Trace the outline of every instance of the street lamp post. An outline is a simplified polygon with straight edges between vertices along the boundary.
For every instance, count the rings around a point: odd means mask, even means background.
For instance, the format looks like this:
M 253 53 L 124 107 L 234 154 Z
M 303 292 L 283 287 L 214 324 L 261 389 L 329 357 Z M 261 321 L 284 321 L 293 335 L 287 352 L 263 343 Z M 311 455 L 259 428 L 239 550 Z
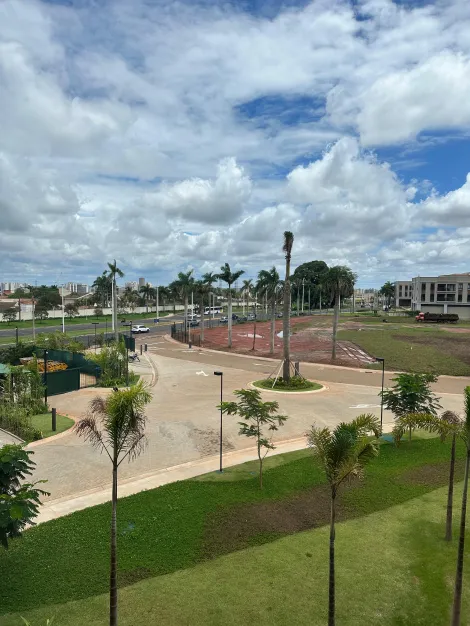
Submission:
M 99 322 L 92 322 L 92 325 L 94 325 L 95 331 L 95 340 L 94 345 L 95 349 L 95 353 L 96 355 L 97 339 L 97 325 L 99 325 Z
M 305 290 L 305 278 L 303 278 L 302 281 L 302 313 L 304 313 L 304 308 Z
M 48 351 L 44 349 L 44 400 L 46 407 L 46 411 L 47 409 L 48 396 L 47 383 L 47 376 L 48 356 Z
M 383 358 L 378 357 L 377 356 L 376 361 L 381 363 L 382 365 L 382 370 L 381 399 L 381 407 L 380 422 L 381 428 L 382 430 L 383 422 L 383 402 L 384 382 L 384 371 L 385 359 Z
M 222 409 L 223 393 L 223 372 L 219 371 L 214 371 L 214 375 L 220 377 L 220 446 L 219 444 L 220 462 L 219 471 L 222 472 L 223 470 L 223 450 L 222 446 L 223 436 L 223 413 Z
M 129 324 L 129 337 L 126 354 L 127 354 L 127 362 L 126 381 L 126 385 L 129 386 L 129 351 L 132 335 L 132 321 L 130 321 Z

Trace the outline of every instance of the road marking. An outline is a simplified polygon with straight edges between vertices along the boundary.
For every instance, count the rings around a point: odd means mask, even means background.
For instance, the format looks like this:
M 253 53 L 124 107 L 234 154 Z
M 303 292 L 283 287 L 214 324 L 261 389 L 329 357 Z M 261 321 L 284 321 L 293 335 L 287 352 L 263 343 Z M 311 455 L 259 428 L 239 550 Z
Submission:
M 196 375 L 202 375 L 207 377 L 209 375 L 207 374 L 203 371 L 202 370 L 198 372 L 196 372 Z
M 348 407 L 351 408 L 380 408 L 381 405 L 379 404 L 374 405 L 372 404 L 357 404 L 359 405 L 355 405 Z

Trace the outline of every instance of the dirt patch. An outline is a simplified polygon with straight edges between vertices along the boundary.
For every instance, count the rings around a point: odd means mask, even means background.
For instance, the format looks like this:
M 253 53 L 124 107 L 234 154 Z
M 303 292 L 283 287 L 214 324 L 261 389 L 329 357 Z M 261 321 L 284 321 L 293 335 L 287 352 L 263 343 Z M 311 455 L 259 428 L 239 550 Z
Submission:
M 135 583 L 148 578 L 153 575 L 152 571 L 146 567 L 138 567 L 131 570 L 118 570 L 118 587 L 124 587 Z
M 208 559 L 248 547 L 253 544 L 254 540 L 264 537 L 268 540 L 285 535 L 323 526 L 329 523 L 330 517 L 330 491 L 327 485 L 314 488 L 285 500 L 279 501 L 253 503 L 226 509 L 210 517 L 207 521 L 203 546 L 203 556 Z M 337 521 L 347 518 L 340 498 L 337 502 Z
M 393 335 L 394 338 L 409 344 L 418 344 L 430 346 L 437 350 L 454 357 L 469 365 L 470 363 L 470 336 L 454 336 L 450 333 L 445 333 L 445 336 L 437 336 L 430 333 L 423 333 L 423 336 L 413 335 L 403 335 L 399 334 Z
M 203 456 L 215 454 L 219 452 L 220 440 L 220 436 L 219 432 L 213 429 L 204 429 L 193 428 L 190 432 L 190 436 L 193 441 L 195 446 Z M 223 436 L 222 443 L 223 451 L 227 452 L 234 449 L 234 446 L 231 441 L 224 437 Z
M 426 465 L 407 471 L 401 475 L 400 480 L 411 484 L 428 486 L 431 485 L 436 487 L 444 486 L 448 484 L 450 461 L 446 462 Z M 464 460 L 456 460 L 455 467 L 455 474 L 454 481 L 462 480 L 464 476 Z

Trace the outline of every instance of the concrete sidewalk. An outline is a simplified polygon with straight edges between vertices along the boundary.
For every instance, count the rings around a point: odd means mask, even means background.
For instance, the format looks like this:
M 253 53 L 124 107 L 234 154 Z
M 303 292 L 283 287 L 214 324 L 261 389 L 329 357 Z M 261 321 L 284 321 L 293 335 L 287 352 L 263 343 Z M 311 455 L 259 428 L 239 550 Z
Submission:
M 152 472 L 133 479 L 124 479 L 119 482 L 118 491 L 118 498 L 129 496 L 147 490 L 154 489 L 160 486 L 198 476 L 218 470 L 219 466 L 219 455 L 216 455 Z M 70 498 L 62 498 L 48 501 L 41 506 L 36 522 L 41 523 L 67 515 L 80 510 L 107 502 L 111 500 L 111 486 L 104 489 L 93 489 Z M 252 448 L 225 453 L 223 459 L 224 467 L 229 467 L 250 461 L 257 460 L 257 448 Z M 271 454 L 280 454 L 306 448 L 307 442 L 305 436 L 276 444 L 276 450 Z M 111 477 L 111 464 L 108 471 Z

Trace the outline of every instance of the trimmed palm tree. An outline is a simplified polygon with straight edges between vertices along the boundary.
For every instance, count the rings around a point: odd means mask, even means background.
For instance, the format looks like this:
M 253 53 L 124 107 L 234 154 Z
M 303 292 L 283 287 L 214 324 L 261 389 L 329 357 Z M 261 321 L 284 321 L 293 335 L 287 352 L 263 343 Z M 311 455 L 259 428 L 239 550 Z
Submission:
M 329 293 L 334 302 L 333 332 L 332 355 L 332 359 L 336 360 L 337 329 L 338 327 L 340 305 L 341 297 L 349 296 L 353 291 L 357 275 L 353 273 L 351 269 L 345 266 L 334 266 L 329 269 L 325 276 L 323 283 L 324 287 Z
M 192 269 L 186 272 L 179 272 L 178 275 L 177 280 L 173 282 L 170 286 L 179 296 L 184 302 L 184 319 L 185 333 L 188 328 L 188 307 L 189 295 L 194 289 L 194 284 L 195 280 L 193 276 L 193 271 Z
M 144 429 L 146 420 L 144 412 L 145 406 L 151 401 L 151 395 L 143 383 L 139 383 L 131 388 L 114 392 L 104 398 L 97 396 L 91 401 L 87 415 L 78 422 L 74 427 L 78 435 L 83 437 L 102 452 L 106 453 L 112 464 L 112 504 L 110 558 L 110 626 L 117 626 L 117 610 L 118 602 L 117 579 L 117 510 L 118 488 L 118 469 L 120 465 L 126 458 L 131 460 L 137 457 L 142 451 L 146 442 Z
M 115 341 L 118 342 L 119 338 L 119 334 L 117 320 L 117 291 L 116 276 L 123 278 L 124 274 L 121 269 L 117 265 L 115 258 L 113 263 L 108 262 L 109 274 L 112 282 L 113 292 L 113 310 L 112 312 L 114 323 Z
M 329 546 L 329 591 L 328 614 L 328 626 L 335 626 L 335 533 L 336 503 L 339 487 L 349 477 L 362 477 L 366 464 L 378 455 L 379 449 L 378 440 L 371 440 L 368 433 L 372 432 L 377 439 L 381 435 L 379 418 L 371 414 L 362 414 L 349 423 L 340 423 L 332 432 L 327 428 L 321 428 L 313 426 L 308 434 L 308 442 L 313 451 L 315 456 L 319 459 L 324 470 L 330 487 L 331 499 L 330 533 Z
M 148 301 L 153 298 L 155 297 L 155 288 L 151 287 L 148 283 L 144 285 L 139 290 L 142 295 L 144 299 L 147 312 L 148 312 Z
M 466 456 L 464 482 L 462 500 L 460 528 L 455 582 L 451 626 L 460 626 L 461 620 L 461 607 L 463 580 L 463 566 L 465 542 L 466 518 L 467 497 L 470 463 L 470 387 L 466 387 L 464 391 L 464 417 L 459 431 L 459 435 L 466 447 Z
M 258 274 L 258 279 L 256 287 L 258 293 L 260 293 L 263 297 L 266 296 L 271 309 L 270 347 L 270 353 L 274 354 L 275 339 L 276 306 L 280 292 L 282 282 L 276 268 L 274 266 L 269 270 L 261 270 Z
M 448 488 L 445 541 L 452 541 L 453 499 L 453 494 L 455 466 L 456 439 L 463 424 L 457 414 L 451 411 L 445 411 L 440 417 L 427 413 L 413 413 L 402 416 L 397 419 L 394 428 L 392 432 L 396 445 L 399 445 L 404 433 L 408 431 L 411 438 L 411 431 L 418 428 L 439 434 L 443 443 L 449 434 L 452 438 Z
M 244 274 L 244 270 L 240 270 L 232 273 L 229 263 L 225 263 L 221 268 L 221 272 L 218 274 L 218 278 L 224 282 L 228 285 L 227 295 L 228 301 L 228 347 L 231 348 L 232 346 L 232 291 L 231 286 L 237 281 L 240 276 Z
M 283 378 L 286 383 L 290 380 L 290 321 L 291 299 L 290 271 L 291 263 L 291 256 L 294 239 L 293 233 L 289 231 L 285 231 L 284 236 L 283 251 L 285 254 L 286 267 L 285 265 L 285 276 L 283 294 L 283 349 L 284 347 Z

